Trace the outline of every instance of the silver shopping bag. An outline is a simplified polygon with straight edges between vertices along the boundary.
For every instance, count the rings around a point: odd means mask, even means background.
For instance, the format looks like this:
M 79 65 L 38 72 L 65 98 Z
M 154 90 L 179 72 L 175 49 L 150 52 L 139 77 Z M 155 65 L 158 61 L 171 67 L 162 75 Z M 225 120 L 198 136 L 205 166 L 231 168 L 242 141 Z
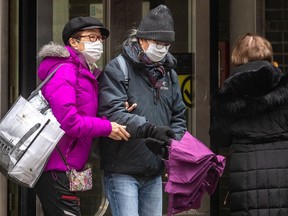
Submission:
M 0 121 L 0 171 L 9 178 L 13 180 L 21 186 L 32 187 L 34 186 L 41 174 L 50 155 L 60 139 L 64 135 L 64 131 L 60 127 L 60 125 L 55 118 L 52 113 L 48 103 L 42 95 L 40 89 L 47 81 L 45 80 L 31 95 L 27 100 L 21 96 L 20 96 L 14 104 Z M 56 71 L 58 67 L 52 72 L 52 76 Z

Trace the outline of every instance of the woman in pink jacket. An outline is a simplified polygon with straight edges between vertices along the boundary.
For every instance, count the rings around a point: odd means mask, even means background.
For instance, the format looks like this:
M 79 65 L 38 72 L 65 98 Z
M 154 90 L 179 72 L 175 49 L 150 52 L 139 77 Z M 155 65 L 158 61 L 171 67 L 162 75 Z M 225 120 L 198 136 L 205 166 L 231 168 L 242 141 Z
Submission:
M 65 26 L 63 30 L 62 36 L 65 46 L 59 45 L 52 43 L 44 46 L 40 51 L 38 55 L 41 61 L 38 74 L 39 78 L 43 80 L 58 66 L 62 64 L 50 81 L 42 88 L 42 93 L 51 106 L 52 111 L 65 133 L 57 146 L 70 167 L 80 171 L 84 168 L 88 158 L 93 138 L 103 136 L 112 138 L 116 140 L 128 140 L 129 135 L 124 126 L 111 122 L 104 118 L 100 118 L 96 117 L 98 106 L 98 89 L 97 78 L 101 71 L 97 68 L 96 61 L 100 58 L 103 51 L 103 41 L 109 36 L 109 32 L 98 19 L 90 17 L 77 17 L 69 21 Z M 41 202 L 43 211 L 45 216 L 76 215 L 81 215 L 79 203 L 79 199 L 74 192 L 69 191 L 69 182 L 66 174 L 67 168 L 57 149 L 55 149 L 46 165 L 45 170 L 36 184 L 34 189 Z

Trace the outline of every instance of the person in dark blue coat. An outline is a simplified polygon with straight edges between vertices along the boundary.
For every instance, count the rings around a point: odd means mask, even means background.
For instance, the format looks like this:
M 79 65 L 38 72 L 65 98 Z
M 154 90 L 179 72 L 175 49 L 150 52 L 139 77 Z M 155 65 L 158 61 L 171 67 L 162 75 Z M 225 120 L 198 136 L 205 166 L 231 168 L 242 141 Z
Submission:
M 161 176 L 164 166 L 162 157 L 167 157 L 166 146 L 172 138 L 180 140 L 186 131 L 185 112 L 186 108 L 182 100 L 177 74 L 173 69 L 176 65 L 176 60 L 169 52 L 169 48 L 175 40 L 174 24 L 170 10 L 163 4 L 151 10 L 144 18 L 136 30 L 132 31 L 130 36 L 124 43 L 120 63 L 118 57 L 109 61 L 99 79 L 99 107 L 98 111 L 100 116 L 105 116 L 110 120 L 114 120 L 120 124 L 126 125 L 131 137 L 128 142 L 114 141 L 103 137 L 99 141 L 100 145 L 101 167 L 104 171 L 106 192 L 113 216 L 139 215 L 144 216 L 162 216 L 162 181 Z M 126 101 L 130 104 L 137 103 L 137 108 L 130 112 L 124 106 Z M 124 79 L 126 73 L 129 79 Z
M 214 144 L 221 146 L 230 146 L 231 150 L 229 173 L 229 186 L 230 194 L 227 202 L 232 216 L 284 216 L 288 215 L 288 115 L 288 79 L 287 74 L 282 72 L 279 68 L 273 65 L 273 54 L 272 47 L 269 41 L 259 35 L 245 34 L 237 40 L 232 51 L 232 63 L 235 67 L 229 77 L 224 83 L 224 85 L 214 97 L 212 101 L 213 119 L 210 130 L 211 140 Z

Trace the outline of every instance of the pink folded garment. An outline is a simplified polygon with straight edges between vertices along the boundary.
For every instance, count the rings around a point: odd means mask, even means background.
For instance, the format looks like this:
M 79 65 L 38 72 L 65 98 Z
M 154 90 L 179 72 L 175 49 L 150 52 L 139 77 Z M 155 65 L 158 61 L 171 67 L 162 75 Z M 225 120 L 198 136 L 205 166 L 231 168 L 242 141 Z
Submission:
M 168 209 L 167 216 L 182 212 L 191 209 L 200 208 L 203 195 L 207 192 L 209 195 L 213 194 L 217 186 L 218 182 L 224 171 L 225 165 L 225 157 L 219 155 L 215 155 L 207 146 L 187 132 L 186 132 L 180 141 L 173 140 L 169 148 L 169 158 L 165 162 L 169 179 L 165 185 L 165 192 L 169 193 Z

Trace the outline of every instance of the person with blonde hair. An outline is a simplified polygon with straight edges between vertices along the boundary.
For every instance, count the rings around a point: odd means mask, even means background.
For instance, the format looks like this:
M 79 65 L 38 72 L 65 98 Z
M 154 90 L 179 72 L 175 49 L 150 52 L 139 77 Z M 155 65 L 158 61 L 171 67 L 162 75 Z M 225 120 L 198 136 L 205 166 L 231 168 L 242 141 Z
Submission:
M 245 34 L 237 40 L 232 50 L 231 61 L 235 67 L 229 77 L 225 81 L 223 86 L 212 98 L 212 120 L 210 130 L 211 142 L 213 145 L 226 146 L 230 146 L 231 150 L 229 166 L 229 195 L 227 201 L 232 216 L 284 216 L 288 215 L 288 130 L 288 79 L 287 74 L 282 72 L 279 68 L 273 65 L 273 51 L 270 42 L 266 39 L 258 35 L 249 34 Z
M 232 52 L 231 59 L 231 63 L 235 66 L 239 66 L 243 64 L 257 60 L 264 60 L 268 61 L 272 63 L 273 61 L 273 55 L 272 46 L 270 42 L 266 39 L 265 38 L 258 35 L 253 35 L 249 33 L 247 33 L 238 39 L 237 43 L 236 43 Z

